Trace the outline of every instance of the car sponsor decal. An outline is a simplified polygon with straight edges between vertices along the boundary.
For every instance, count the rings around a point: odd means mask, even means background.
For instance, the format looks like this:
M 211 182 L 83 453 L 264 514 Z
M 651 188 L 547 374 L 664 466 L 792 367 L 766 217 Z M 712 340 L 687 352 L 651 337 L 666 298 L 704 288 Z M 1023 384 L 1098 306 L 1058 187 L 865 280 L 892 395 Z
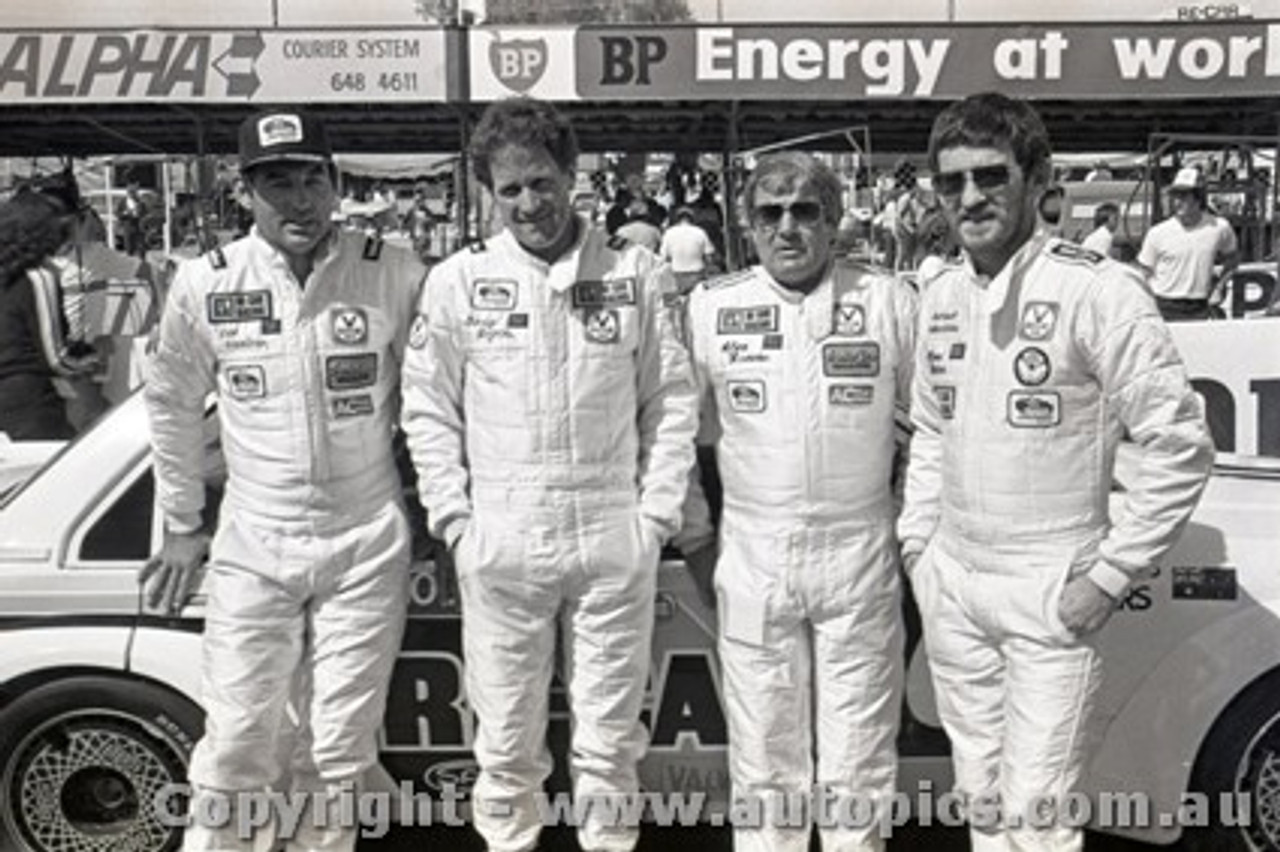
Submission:
M 1235 601 L 1238 595 L 1236 569 L 1229 567 L 1173 567 L 1172 572 L 1172 598 L 1176 600 L 1212 600 Z
M 264 368 L 260 365 L 229 365 L 224 368 L 223 373 L 226 380 L 230 396 L 234 399 L 240 400 L 255 398 L 264 398 L 267 391 Z
M 1042 349 L 1033 346 L 1022 349 L 1016 356 L 1014 362 L 1014 374 L 1019 383 L 1026 386 L 1034 387 L 1044 384 L 1051 375 L 1052 369 L 1049 357 Z
M 781 350 L 783 347 L 783 334 L 766 334 L 763 339 L 762 348 L 766 350 Z
M 368 322 L 367 315 L 364 309 L 359 307 L 340 307 L 331 309 L 330 317 L 332 338 L 336 343 L 344 345 L 363 345 L 368 339 Z
M 833 334 L 844 336 L 860 336 L 866 332 L 866 320 L 864 307 L 860 304 L 836 304 L 833 310 Z
M 829 404 L 839 406 L 863 406 L 870 405 L 874 398 L 874 386 L 868 385 L 837 383 L 829 386 Z
M 270 320 L 272 316 L 272 300 L 270 291 L 266 290 L 208 294 L 207 299 L 207 319 L 210 324 L 245 322 L 259 320 Z
M 335 419 L 342 419 L 370 415 L 374 413 L 374 403 L 371 394 L 360 394 L 356 395 L 335 397 L 332 401 L 332 411 Z
M 426 344 L 428 337 L 428 328 L 427 317 L 422 314 L 418 314 L 415 318 L 411 327 L 408 340 L 408 346 L 413 349 L 422 349 Z
M 529 326 L 529 315 L 526 313 L 513 313 L 508 316 L 507 327 L 510 329 L 527 329 Z
M 371 386 L 376 383 L 378 368 L 378 357 L 376 353 L 364 353 L 357 355 L 328 356 L 325 361 L 326 388 L 335 391 L 346 391 Z
M 849 377 L 863 378 L 879 376 L 880 371 L 880 353 L 879 344 L 875 342 L 826 344 L 823 348 L 823 375 L 834 377 Z
M 510 311 L 516 307 L 518 300 L 518 284 L 515 280 L 482 278 L 473 281 L 469 300 L 473 309 L 491 311 Z
M 747 307 L 719 308 L 717 315 L 717 333 L 721 335 L 774 333 L 778 332 L 779 318 L 778 306 L 773 305 Z
M 620 333 L 620 325 L 619 312 L 615 309 L 609 308 L 586 310 L 584 318 L 586 339 L 594 343 L 603 344 L 614 344 L 619 341 Z
M 1034 301 L 1026 303 L 1023 310 L 1020 328 L 1020 333 L 1023 338 L 1035 341 L 1042 341 L 1048 339 L 1054 331 L 1060 309 L 1058 303 Z
M 636 278 L 632 277 L 612 280 L 587 280 L 575 282 L 572 289 L 572 303 L 575 308 L 604 308 L 620 306 L 635 305 L 637 298 Z
M 742 413 L 760 413 L 765 411 L 767 402 L 765 381 L 759 380 L 732 380 L 727 382 L 726 389 L 730 404 L 730 408 L 734 411 Z
M 1061 421 L 1060 398 L 1058 392 L 1048 391 L 1010 391 L 1007 403 L 1007 416 L 1009 424 L 1017 428 L 1048 428 L 1058 425 Z
M 933 388 L 941 419 L 949 420 L 954 419 L 956 404 L 956 388 L 953 386 L 946 386 L 940 385 Z

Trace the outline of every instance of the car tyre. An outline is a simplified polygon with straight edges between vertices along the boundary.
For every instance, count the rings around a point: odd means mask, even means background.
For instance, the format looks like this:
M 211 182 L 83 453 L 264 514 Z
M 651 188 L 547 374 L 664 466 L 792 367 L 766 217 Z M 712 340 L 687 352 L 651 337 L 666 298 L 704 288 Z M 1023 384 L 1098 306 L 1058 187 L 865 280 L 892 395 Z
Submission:
M 195 704 L 174 692 L 151 683 L 106 677 L 80 676 L 42 685 L 17 698 L 0 712 L 0 810 L 7 835 L 21 849 L 38 852 L 91 852 L 95 850 L 128 849 L 132 852 L 164 852 L 178 847 L 182 835 L 168 815 L 182 813 L 186 802 L 182 796 L 157 801 L 169 785 L 184 785 L 191 753 L 203 730 L 203 715 Z
M 1184 845 L 1190 852 L 1280 852 L 1280 669 L 1257 680 L 1231 702 L 1218 718 L 1201 748 L 1191 775 L 1191 790 L 1208 795 L 1212 825 L 1188 831 Z M 1246 794 L 1249 806 L 1246 814 L 1240 798 L 1234 798 L 1225 808 L 1223 798 L 1234 794 Z M 1236 825 L 1223 825 L 1222 817 L 1231 817 Z

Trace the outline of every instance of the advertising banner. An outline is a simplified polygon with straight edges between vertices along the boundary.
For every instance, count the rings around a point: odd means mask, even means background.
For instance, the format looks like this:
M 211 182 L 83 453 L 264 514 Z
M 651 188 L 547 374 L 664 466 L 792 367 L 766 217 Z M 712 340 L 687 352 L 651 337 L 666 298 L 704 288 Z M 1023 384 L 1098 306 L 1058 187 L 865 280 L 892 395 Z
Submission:
M 1280 23 L 1245 19 L 1209 24 L 1169 22 L 1093 25 L 893 25 L 854 26 L 838 25 L 704 26 L 677 28 L 582 28 L 576 32 L 577 96 L 584 99 L 796 99 L 955 98 L 986 89 L 1032 98 L 1171 98 L 1225 96 L 1275 96 L 1280 90 Z
M 444 101 L 446 93 L 444 30 L 316 30 L 182 31 L 162 30 L 34 32 L 0 32 L 0 103 L 58 103 L 163 102 L 216 103 Z

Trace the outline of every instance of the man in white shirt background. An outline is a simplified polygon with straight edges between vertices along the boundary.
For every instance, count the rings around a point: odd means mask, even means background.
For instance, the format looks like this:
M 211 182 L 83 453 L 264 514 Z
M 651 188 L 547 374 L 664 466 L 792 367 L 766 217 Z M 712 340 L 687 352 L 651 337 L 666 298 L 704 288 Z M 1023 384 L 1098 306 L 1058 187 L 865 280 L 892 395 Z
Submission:
M 669 263 L 681 294 L 687 293 L 691 288 L 704 278 L 715 260 L 715 249 L 706 231 L 694 223 L 693 212 L 687 207 L 679 207 L 673 217 L 673 223 L 662 236 L 659 253 L 661 258 Z

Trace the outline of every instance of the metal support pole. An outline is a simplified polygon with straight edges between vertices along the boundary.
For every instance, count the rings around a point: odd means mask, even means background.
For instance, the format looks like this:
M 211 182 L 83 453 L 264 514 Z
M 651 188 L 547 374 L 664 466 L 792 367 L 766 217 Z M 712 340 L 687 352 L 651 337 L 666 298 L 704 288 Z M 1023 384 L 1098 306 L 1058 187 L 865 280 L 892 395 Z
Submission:
M 730 103 L 729 117 L 725 149 L 723 155 L 721 184 L 723 193 L 724 233 L 726 265 L 726 271 L 738 270 L 743 264 L 743 259 L 740 255 L 739 232 L 735 200 L 737 192 L 736 181 L 736 160 L 740 144 L 738 122 L 739 101 L 733 99 Z

